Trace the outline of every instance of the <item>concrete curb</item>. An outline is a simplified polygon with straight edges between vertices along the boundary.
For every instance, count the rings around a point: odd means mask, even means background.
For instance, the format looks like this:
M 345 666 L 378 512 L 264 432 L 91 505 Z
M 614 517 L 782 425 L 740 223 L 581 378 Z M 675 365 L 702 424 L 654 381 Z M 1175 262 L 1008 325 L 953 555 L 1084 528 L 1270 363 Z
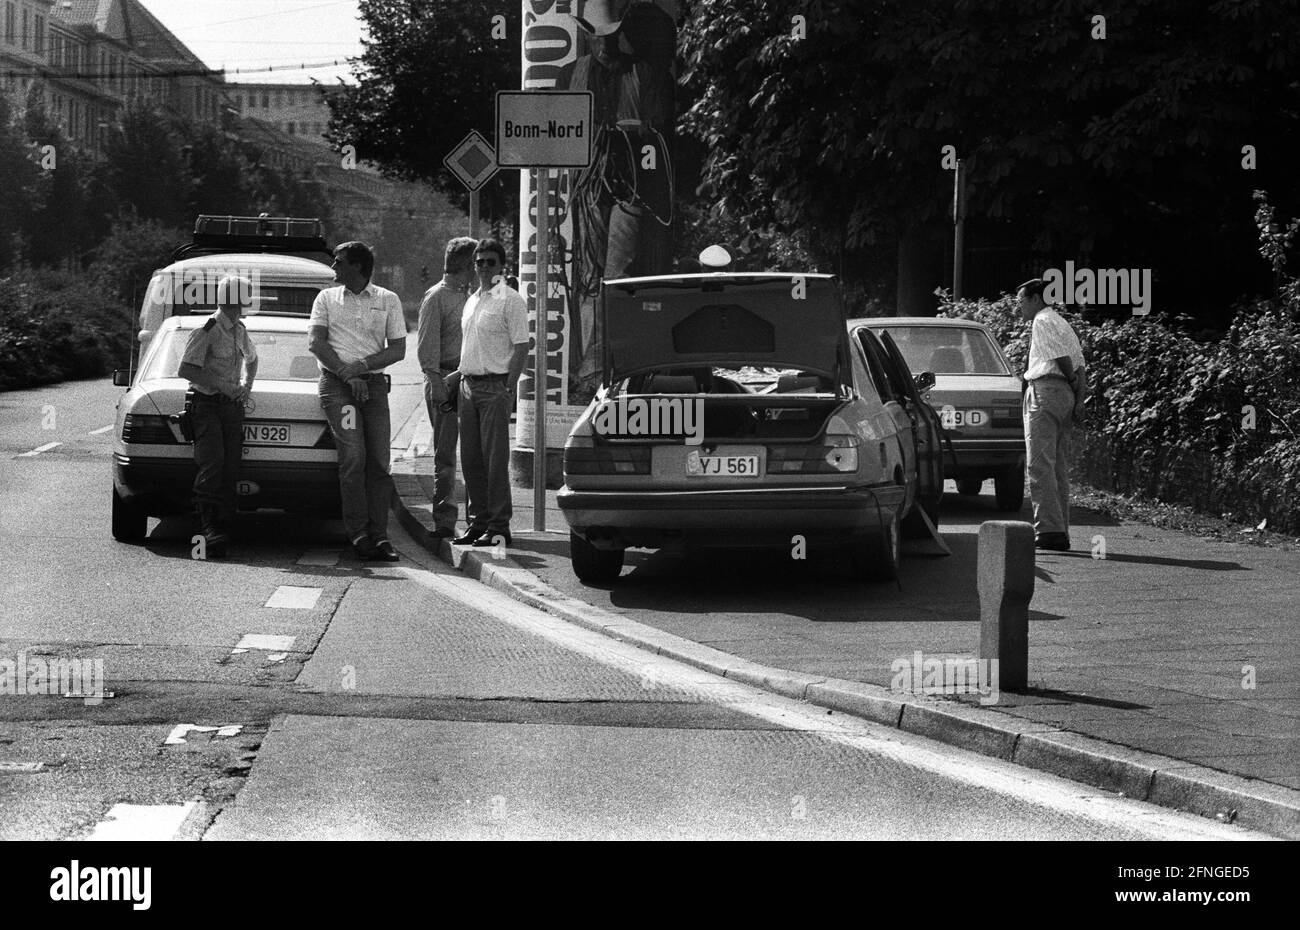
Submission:
M 394 505 L 401 526 L 435 555 L 468 576 L 529 605 L 615 639 L 743 683 L 928 738 L 1160 806 L 1188 812 L 1291 839 L 1300 839 L 1300 791 L 1247 779 L 1185 761 L 1136 750 L 1073 731 L 954 701 L 899 694 L 877 685 L 811 675 L 764 666 L 611 613 L 560 592 L 507 558 L 494 558 L 490 551 L 451 546 L 446 540 L 433 540 L 412 508 L 427 502 L 415 475 L 394 474 L 398 492 Z

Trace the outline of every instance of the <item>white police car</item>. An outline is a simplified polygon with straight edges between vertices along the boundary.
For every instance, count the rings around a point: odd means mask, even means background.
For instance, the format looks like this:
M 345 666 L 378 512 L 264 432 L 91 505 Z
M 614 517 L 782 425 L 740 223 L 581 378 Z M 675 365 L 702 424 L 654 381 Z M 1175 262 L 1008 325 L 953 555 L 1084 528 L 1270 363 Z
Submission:
M 336 449 L 317 395 L 318 365 L 308 349 L 308 318 L 317 293 L 336 282 L 321 222 L 315 219 L 202 215 L 197 219 L 192 242 L 175 249 L 172 262 L 154 272 L 141 307 L 139 369 L 116 371 L 114 385 L 131 388 L 118 402 L 113 457 L 112 533 L 120 541 L 139 541 L 146 536 L 148 517 L 191 511 L 194 474 L 193 448 L 170 417 L 181 412 L 189 382 L 176 376 L 187 339 L 217 309 L 216 284 L 229 274 L 251 282 L 244 322 L 257 349 L 260 367 L 245 414 L 245 448 L 238 491 L 239 509 L 312 510 L 335 516 L 340 510 Z

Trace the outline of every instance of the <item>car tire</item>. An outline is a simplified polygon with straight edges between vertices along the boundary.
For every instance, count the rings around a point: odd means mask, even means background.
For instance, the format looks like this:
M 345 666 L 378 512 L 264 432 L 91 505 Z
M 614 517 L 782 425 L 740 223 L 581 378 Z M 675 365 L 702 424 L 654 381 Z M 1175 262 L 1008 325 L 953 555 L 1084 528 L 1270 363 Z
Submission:
M 615 581 L 619 576 L 624 564 L 625 549 L 598 549 L 576 533 L 570 532 L 570 553 L 572 568 L 577 578 L 585 584 L 605 584 Z
M 870 581 L 889 581 L 897 578 L 901 559 L 901 539 L 900 522 L 896 514 L 891 514 L 883 531 L 876 530 L 871 532 L 864 538 L 855 542 L 851 550 L 851 559 L 854 575 Z
M 960 495 L 967 496 L 978 496 L 981 491 L 984 479 L 966 478 L 956 480 L 957 491 Z
M 995 488 L 996 502 L 999 509 L 1005 511 L 1019 511 L 1023 505 L 1025 493 L 1025 476 L 1023 467 L 1017 467 L 1001 472 L 995 476 Z
M 922 510 L 937 530 L 940 523 L 940 508 L 941 496 L 920 500 L 915 508 L 903 521 L 901 525 L 902 538 L 909 539 L 928 538 L 931 534 L 921 515 Z
M 118 541 L 132 543 L 143 541 L 146 537 L 148 514 L 138 506 L 128 503 L 114 488 L 112 494 L 111 524 L 113 537 Z

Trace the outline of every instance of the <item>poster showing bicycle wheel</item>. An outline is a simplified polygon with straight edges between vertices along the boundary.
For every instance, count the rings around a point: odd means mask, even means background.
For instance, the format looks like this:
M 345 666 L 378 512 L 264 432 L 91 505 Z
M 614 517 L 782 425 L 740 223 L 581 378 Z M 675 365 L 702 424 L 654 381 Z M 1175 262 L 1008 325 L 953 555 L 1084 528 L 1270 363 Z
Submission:
M 596 309 L 602 280 L 672 271 L 673 127 L 676 118 L 674 61 L 680 9 L 674 0 L 523 0 L 522 61 L 523 90 L 588 90 L 594 96 L 593 164 L 584 169 L 557 169 L 549 172 L 549 254 L 545 307 L 547 367 L 547 448 L 560 449 L 570 428 L 599 386 L 602 334 Z M 537 186 L 544 171 L 520 171 L 520 288 L 532 309 L 537 305 Z M 532 359 L 520 383 L 515 450 L 534 449 Z

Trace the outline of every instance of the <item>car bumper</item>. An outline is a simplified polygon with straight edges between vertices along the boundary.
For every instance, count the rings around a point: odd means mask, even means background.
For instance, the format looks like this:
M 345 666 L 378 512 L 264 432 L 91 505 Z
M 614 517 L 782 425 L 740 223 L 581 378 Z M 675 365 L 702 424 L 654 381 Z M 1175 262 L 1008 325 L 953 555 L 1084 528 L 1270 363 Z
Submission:
M 1011 468 L 1023 468 L 1026 456 L 1025 442 L 1022 437 L 998 439 L 952 439 L 952 455 L 944 454 L 944 475 L 948 478 L 986 478 Z
M 570 529 L 597 545 L 658 547 L 675 541 L 724 546 L 788 545 L 793 535 L 801 535 L 811 544 L 824 541 L 840 541 L 874 532 L 900 510 L 904 500 L 905 488 L 893 484 L 874 487 L 832 487 L 813 489 L 766 489 L 684 492 L 583 491 L 562 487 L 556 498 Z
M 256 492 L 240 494 L 237 499 L 239 510 L 255 510 L 261 508 L 337 512 L 340 507 L 338 467 L 336 463 L 275 463 L 246 463 L 240 470 L 240 481 L 256 486 Z M 193 485 L 197 469 L 192 459 L 129 457 L 115 452 L 113 459 L 114 487 L 123 498 L 155 514 L 184 511 L 192 507 Z

